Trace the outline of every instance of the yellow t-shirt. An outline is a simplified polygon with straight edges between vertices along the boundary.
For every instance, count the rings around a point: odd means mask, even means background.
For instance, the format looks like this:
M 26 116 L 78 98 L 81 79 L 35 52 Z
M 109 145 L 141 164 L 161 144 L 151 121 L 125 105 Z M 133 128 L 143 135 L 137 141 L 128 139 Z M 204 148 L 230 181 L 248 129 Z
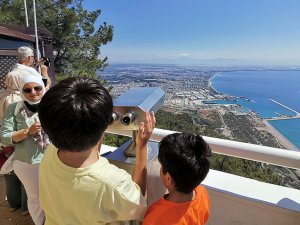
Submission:
M 120 224 L 120 221 L 137 220 L 141 220 L 146 210 L 146 203 L 138 185 L 132 181 L 131 176 L 124 170 L 120 169 L 109 163 L 107 159 L 102 157 L 93 165 L 83 168 L 72 168 L 62 163 L 58 157 L 56 148 L 51 144 L 47 149 L 43 159 L 40 165 L 39 181 L 40 203 L 43 210 L 45 211 L 46 219 L 45 225 L 67 225 Z

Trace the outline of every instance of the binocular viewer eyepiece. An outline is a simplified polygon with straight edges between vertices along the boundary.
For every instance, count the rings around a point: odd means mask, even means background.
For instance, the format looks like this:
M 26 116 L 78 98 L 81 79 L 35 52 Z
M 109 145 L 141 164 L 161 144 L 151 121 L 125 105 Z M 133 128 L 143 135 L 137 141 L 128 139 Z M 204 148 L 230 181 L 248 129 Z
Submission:
M 125 126 L 127 126 L 131 124 L 135 119 L 135 115 L 134 117 L 133 113 L 129 112 L 130 113 L 126 113 L 122 116 L 121 121 L 121 123 Z
M 130 112 L 126 113 L 120 118 L 119 117 L 115 112 L 113 112 L 112 117 L 114 122 L 118 121 L 118 119 L 120 119 L 120 123 L 125 126 L 129 126 L 135 119 L 135 118 L 134 114 Z
M 112 117 L 114 121 L 108 128 L 108 130 L 137 130 L 140 123 L 144 121 L 144 112 L 151 111 L 156 112 L 163 104 L 165 95 L 164 91 L 160 88 L 144 87 L 138 88 L 133 88 L 127 91 L 114 100 L 114 108 Z

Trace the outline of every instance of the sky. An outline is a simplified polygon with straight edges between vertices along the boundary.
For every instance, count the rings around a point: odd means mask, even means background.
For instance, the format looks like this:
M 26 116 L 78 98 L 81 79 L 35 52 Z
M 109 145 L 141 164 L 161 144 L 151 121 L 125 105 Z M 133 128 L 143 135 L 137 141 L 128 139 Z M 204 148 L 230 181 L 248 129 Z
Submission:
M 294 0 L 175 0 L 85 0 L 84 5 L 87 10 L 101 9 L 101 14 L 97 21 L 97 25 L 106 22 L 114 27 L 113 41 L 101 48 L 101 57 L 107 56 L 110 63 L 168 63 L 177 62 L 192 63 L 230 62 L 237 63 L 241 62 L 259 64 L 300 65 L 300 0 Z

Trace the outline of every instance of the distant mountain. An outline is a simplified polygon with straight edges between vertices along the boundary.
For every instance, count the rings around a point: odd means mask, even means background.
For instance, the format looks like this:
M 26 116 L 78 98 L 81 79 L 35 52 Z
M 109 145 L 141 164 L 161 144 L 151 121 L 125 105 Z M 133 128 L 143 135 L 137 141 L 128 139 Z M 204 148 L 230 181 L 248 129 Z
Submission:
M 170 64 L 172 61 L 173 63 L 176 62 L 176 64 L 193 64 L 197 65 L 214 66 L 230 66 L 249 65 L 262 65 L 258 61 L 246 59 L 228 59 L 224 58 L 206 59 L 196 59 L 185 57 L 181 57 L 174 59 L 170 60 Z
M 141 64 L 167 64 L 188 65 L 211 66 L 220 66 L 224 67 L 231 66 L 256 66 L 279 67 L 277 66 L 284 67 L 289 67 L 299 69 L 300 67 L 300 62 L 292 60 L 269 60 L 247 59 L 239 59 L 223 58 L 201 59 L 196 59 L 188 57 L 184 57 L 164 58 L 158 57 L 155 59 L 151 59 L 147 60 L 143 59 L 137 60 L 133 60 L 115 61 L 111 59 L 111 63 L 123 63 L 136 64 L 134 63 Z

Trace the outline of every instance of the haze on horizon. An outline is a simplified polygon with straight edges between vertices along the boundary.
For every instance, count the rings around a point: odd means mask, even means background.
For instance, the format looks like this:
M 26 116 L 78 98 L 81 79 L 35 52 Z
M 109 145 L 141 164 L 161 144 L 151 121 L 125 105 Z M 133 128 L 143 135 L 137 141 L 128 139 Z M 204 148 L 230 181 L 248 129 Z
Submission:
M 271 0 L 190 0 L 186 1 L 178 0 L 151 0 L 147 1 L 131 0 L 126 1 L 110 0 L 86 0 L 84 2 L 87 9 L 92 10 L 98 8 L 102 10 L 99 22 L 106 22 L 114 26 L 114 36 L 112 42 L 101 48 L 101 57 L 107 56 L 110 63 L 158 63 L 213 64 L 284 65 L 300 65 L 300 1 L 296 0 L 277 1 Z

